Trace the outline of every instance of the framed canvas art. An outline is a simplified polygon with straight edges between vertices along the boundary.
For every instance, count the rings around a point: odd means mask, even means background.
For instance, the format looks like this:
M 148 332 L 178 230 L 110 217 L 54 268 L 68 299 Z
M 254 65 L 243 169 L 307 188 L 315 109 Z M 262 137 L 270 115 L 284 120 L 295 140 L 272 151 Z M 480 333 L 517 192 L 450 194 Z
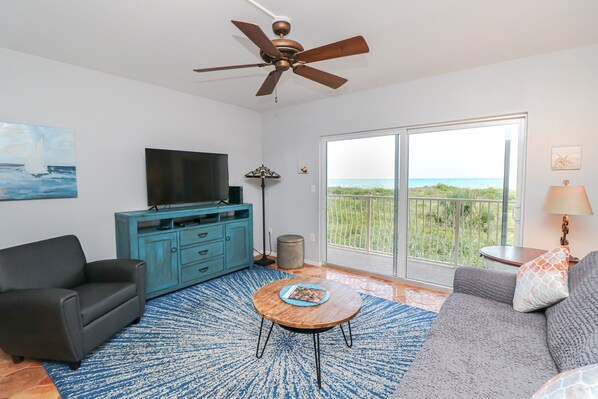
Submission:
M 77 191 L 74 133 L 72 129 L 43 126 L 0 122 L 0 201 L 57 198 L 77 198 Z
M 562 146 L 560 147 L 552 147 L 551 164 L 552 170 L 574 170 L 581 169 L 581 146 Z

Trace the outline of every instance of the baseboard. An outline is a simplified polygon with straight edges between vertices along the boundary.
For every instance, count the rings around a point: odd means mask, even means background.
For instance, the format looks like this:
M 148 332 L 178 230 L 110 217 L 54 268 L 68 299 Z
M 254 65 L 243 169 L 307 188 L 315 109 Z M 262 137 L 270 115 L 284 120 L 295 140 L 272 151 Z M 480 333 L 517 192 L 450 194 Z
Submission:
M 321 262 L 311 260 L 307 259 L 304 259 L 304 264 L 320 267 L 324 264 Z M 276 259 L 277 257 L 277 253 L 275 252 L 270 252 L 272 253 L 267 253 L 267 256 Z M 257 251 L 254 251 L 254 258 L 258 256 L 259 256 L 263 255 Z
M 314 261 L 306 259 L 304 261 L 305 265 L 306 264 L 318 267 L 320 267 L 324 264 L 321 262 Z

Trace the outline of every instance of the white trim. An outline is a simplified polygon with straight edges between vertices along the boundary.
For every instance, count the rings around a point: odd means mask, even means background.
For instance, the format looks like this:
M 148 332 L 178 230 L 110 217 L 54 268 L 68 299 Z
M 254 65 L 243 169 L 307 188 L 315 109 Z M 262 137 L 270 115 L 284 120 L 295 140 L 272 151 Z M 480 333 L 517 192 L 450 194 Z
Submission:
M 396 147 L 399 150 L 397 158 L 398 184 L 395 191 L 395 198 L 398 199 L 398 204 L 395 202 L 395 235 L 396 239 L 395 249 L 396 277 L 405 278 L 407 270 L 407 240 L 408 228 L 399 229 L 398 226 L 408 226 L 408 190 L 406 189 L 408 180 L 408 136 L 407 129 L 400 129 L 398 135 L 399 139 Z
M 524 206 L 525 190 L 526 184 L 525 184 L 527 160 L 527 113 L 526 115 L 521 116 L 519 129 L 517 163 L 517 188 L 516 204 L 514 212 L 519 212 L 519 221 L 515 223 L 515 229 L 514 246 L 523 246 L 524 220 Z
M 364 138 L 378 137 L 382 136 L 395 135 L 398 129 L 403 129 L 398 127 L 391 127 L 393 128 L 375 129 L 357 132 L 351 132 L 336 134 L 331 135 L 321 136 L 321 141 L 325 142 L 332 141 L 337 141 L 350 140 Z
M 322 262 L 314 261 L 307 259 L 305 259 L 304 262 L 306 264 L 318 267 L 324 266 Z
M 323 266 L 323 263 L 321 262 L 311 260 L 307 259 L 304 259 L 304 264 L 307 264 L 313 266 L 319 267 Z M 267 255 L 270 257 L 277 258 L 277 252 L 273 252 Z
M 472 118 L 459 120 L 455 120 L 443 122 L 438 122 L 427 124 L 422 124 L 403 127 L 407 130 L 417 130 L 421 132 L 426 132 L 426 129 L 430 129 L 430 131 L 438 131 L 439 126 L 443 128 L 450 127 L 452 131 L 461 128 L 470 128 L 473 122 L 477 125 L 473 127 L 494 126 L 508 124 L 512 124 L 514 120 L 527 117 L 527 113 L 521 112 L 522 113 L 507 114 L 478 118 Z
M 397 130 L 409 130 L 431 128 L 439 126 L 451 126 L 467 125 L 471 123 L 479 123 L 481 127 L 486 122 L 491 122 L 487 125 L 492 125 L 509 124 L 509 122 L 499 123 L 504 120 L 511 120 L 523 117 L 527 118 L 527 112 L 520 112 L 511 114 L 503 114 L 494 116 L 471 118 L 455 120 L 451 120 L 436 122 L 421 124 L 395 126 L 357 131 L 350 131 L 330 134 L 320 136 L 322 141 L 334 141 L 390 135 L 395 134 Z M 496 123 L 490 123 L 494 121 Z
M 318 200 L 319 205 L 318 208 L 318 218 L 320 234 L 319 247 L 319 259 L 321 264 L 326 261 L 327 257 L 327 211 L 326 213 L 327 204 L 327 141 L 322 139 L 320 141 L 320 164 L 319 187 L 320 185 Z

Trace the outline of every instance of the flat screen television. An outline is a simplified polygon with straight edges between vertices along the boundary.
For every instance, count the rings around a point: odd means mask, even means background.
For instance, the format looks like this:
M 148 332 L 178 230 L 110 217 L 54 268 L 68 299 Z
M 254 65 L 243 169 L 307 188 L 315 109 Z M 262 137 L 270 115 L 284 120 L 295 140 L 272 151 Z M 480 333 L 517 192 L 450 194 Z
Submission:
M 220 154 L 170 150 L 145 148 L 147 191 L 148 205 L 151 206 L 218 201 L 227 199 L 229 187 L 228 180 L 228 154 Z

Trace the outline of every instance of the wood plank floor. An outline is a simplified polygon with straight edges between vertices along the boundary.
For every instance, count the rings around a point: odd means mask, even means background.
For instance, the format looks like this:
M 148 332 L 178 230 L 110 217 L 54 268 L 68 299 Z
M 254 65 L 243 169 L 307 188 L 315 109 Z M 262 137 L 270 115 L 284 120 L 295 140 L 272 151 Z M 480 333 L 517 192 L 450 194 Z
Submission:
M 365 273 L 327 266 L 319 267 L 306 265 L 302 268 L 295 270 L 283 270 L 297 275 L 329 279 L 349 285 L 358 291 L 417 307 L 434 311 L 438 311 L 448 293 L 419 288 L 401 283 L 393 279 L 376 276 Z M 26 360 L 19 364 L 13 364 L 10 358 L 0 350 L 0 399 L 12 398 L 17 399 L 55 399 L 60 397 L 54 385 L 45 372 L 39 361 L 33 360 Z M 268 267 L 278 269 L 275 264 Z

